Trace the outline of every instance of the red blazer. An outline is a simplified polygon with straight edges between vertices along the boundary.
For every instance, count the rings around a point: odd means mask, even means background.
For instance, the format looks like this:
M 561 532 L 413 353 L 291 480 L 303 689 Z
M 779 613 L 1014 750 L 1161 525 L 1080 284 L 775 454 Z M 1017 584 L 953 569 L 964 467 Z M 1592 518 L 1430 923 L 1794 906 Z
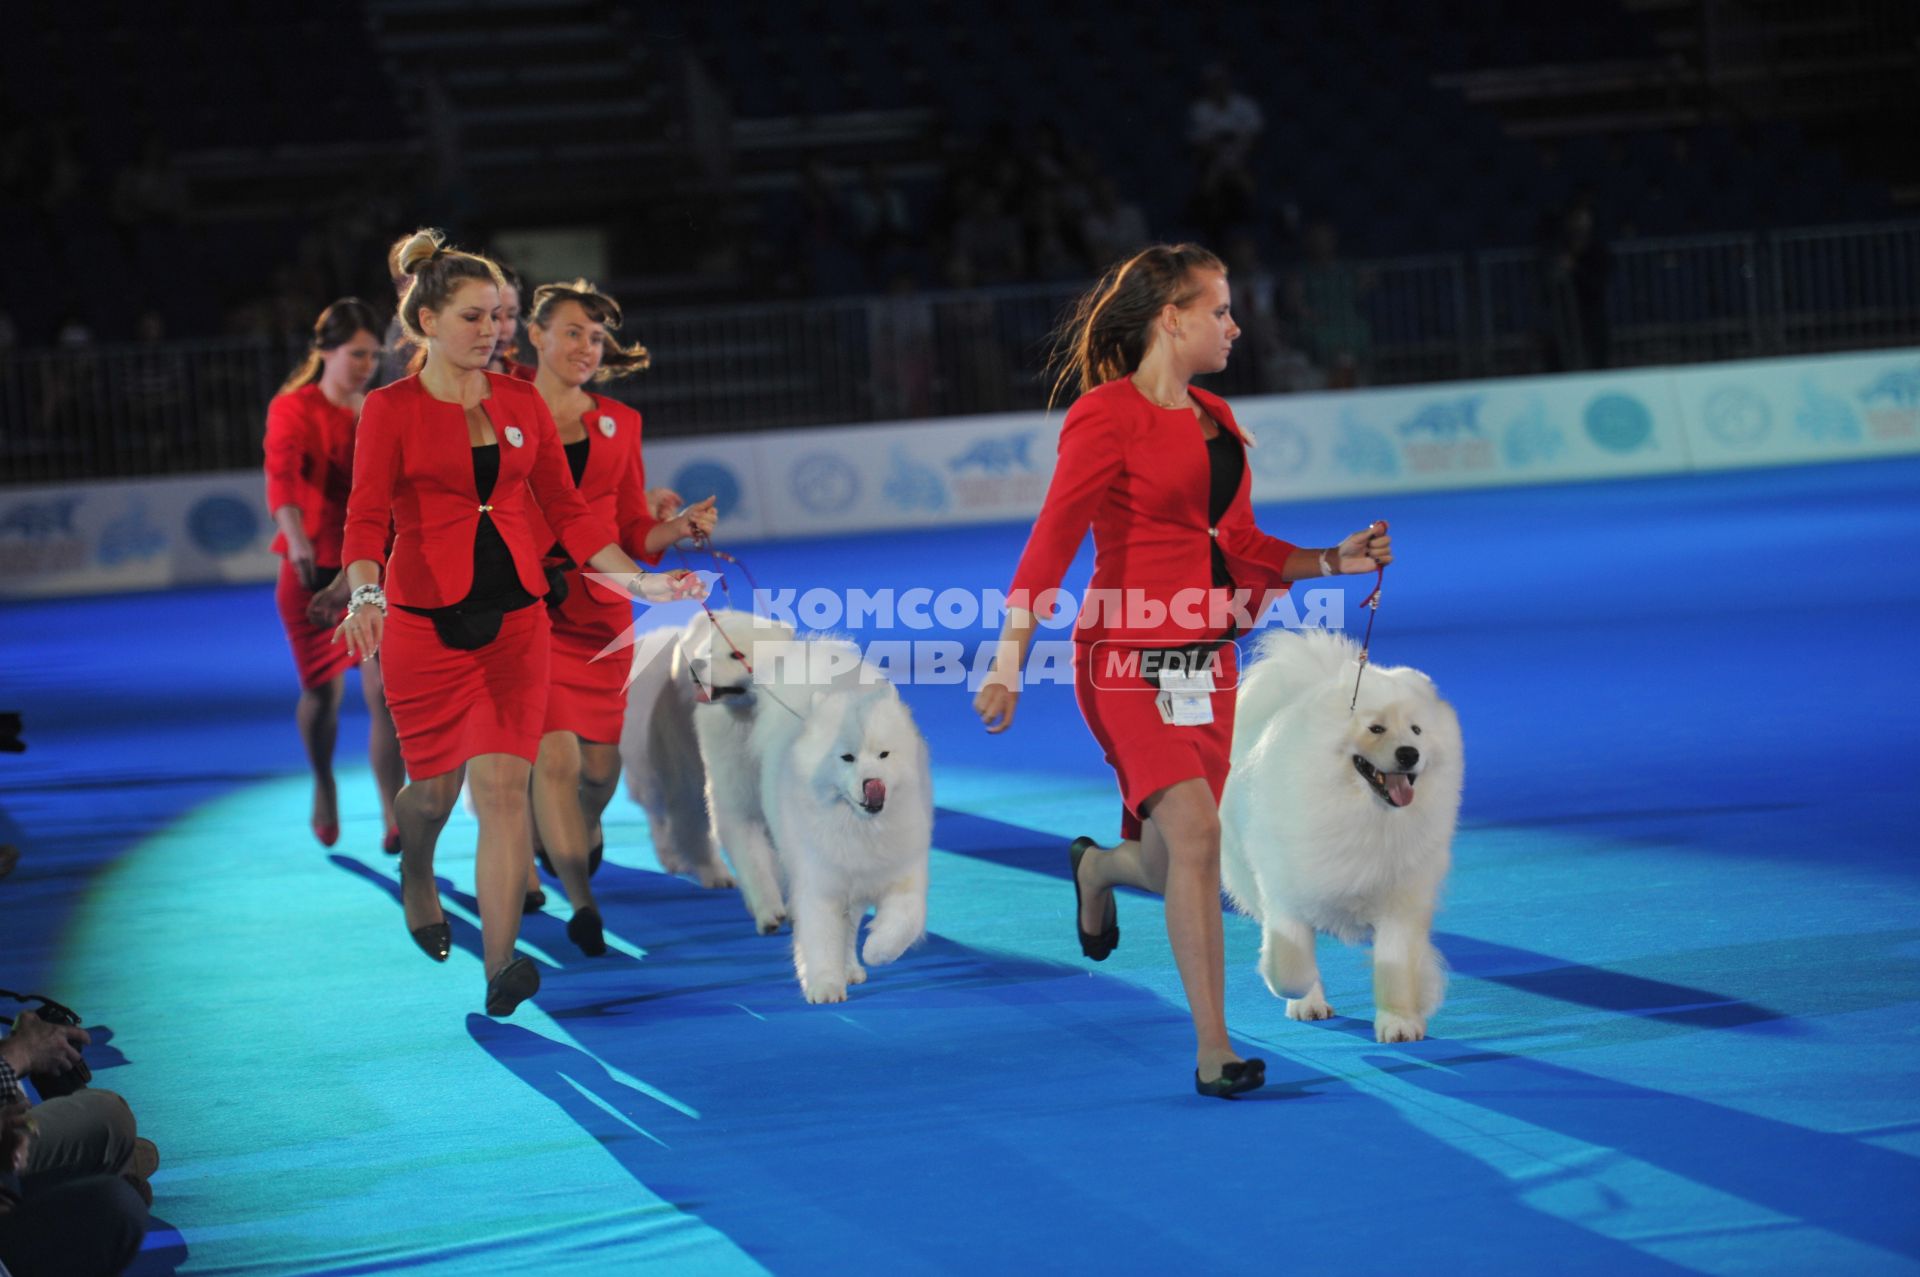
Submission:
M 1213 588 L 1210 544 L 1217 539 L 1237 589 L 1252 592 L 1245 605 L 1256 620 L 1267 592 L 1286 590 L 1285 563 L 1296 547 L 1256 528 L 1250 503 L 1251 465 L 1244 467 L 1239 488 L 1217 528 L 1208 519 L 1211 468 L 1206 443 L 1190 409 L 1162 409 L 1147 400 L 1126 376 L 1085 393 L 1069 408 L 1059 436 L 1057 468 L 1008 592 L 1013 603 L 1049 617 L 1056 608 L 1039 609 L 1042 594 L 1058 587 L 1091 524 L 1095 548 L 1094 572 L 1075 629 L 1077 641 L 1104 639 L 1135 645 L 1175 645 L 1221 637 L 1229 617 L 1220 609 L 1231 593 Z M 1223 429 L 1250 447 L 1224 400 L 1195 387 L 1191 394 Z M 1165 609 L 1164 620 L 1152 616 L 1155 605 Z
M 661 556 L 645 554 L 645 538 L 656 523 L 648 507 L 642 448 L 642 417 L 635 409 L 611 399 L 593 395 L 595 407 L 583 417 L 589 443 L 588 459 L 577 489 L 596 518 L 615 529 L 615 541 L 634 559 L 657 565 Z M 584 569 L 577 566 L 568 573 L 568 594 L 555 619 L 556 628 L 572 628 L 609 640 L 624 632 L 632 621 L 632 599 L 585 580 Z M 536 543 L 549 548 L 555 539 L 537 511 L 534 516 Z
M 353 472 L 355 413 L 328 401 L 316 382 L 274 397 L 268 408 L 264 449 L 267 506 L 270 513 L 288 505 L 299 508 L 306 537 L 313 545 L 318 566 L 341 567 L 342 536 Z M 285 533 L 277 533 L 271 551 L 284 557 L 287 547 Z
M 359 425 L 343 550 L 343 565 L 366 559 L 386 565 L 386 592 L 391 602 L 414 607 L 440 607 L 459 602 L 472 587 L 474 543 L 480 512 L 464 410 L 457 404 L 436 400 L 411 375 L 368 394 Z M 547 591 L 541 556 L 551 542 L 550 525 L 576 560 L 581 562 L 614 540 L 608 525 L 594 516 L 573 486 L 549 411 L 532 384 L 489 372 L 490 397 L 480 403 L 499 436 L 500 473 L 489 499 L 493 520 L 512 555 L 521 585 L 537 599 Z M 390 562 L 385 548 L 389 518 L 394 532 Z

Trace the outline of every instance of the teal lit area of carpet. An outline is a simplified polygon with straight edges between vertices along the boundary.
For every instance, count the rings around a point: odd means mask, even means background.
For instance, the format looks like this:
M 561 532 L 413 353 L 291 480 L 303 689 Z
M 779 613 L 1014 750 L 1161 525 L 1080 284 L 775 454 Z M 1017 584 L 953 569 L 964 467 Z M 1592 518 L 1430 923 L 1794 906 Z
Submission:
M 1322 942 L 1333 1021 L 1293 1024 L 1255 974 L 1253 924 L 1227 919 L 1229 1021 L 1242 1048 L 1268 1058 L 1268 1088 L 1231 1104 L 1192 1094 L 1190 1029 L 1156 900 L 1122 893 L 1123 946 L 1103 965 L 1079 957 L 1065 843 L 1115 834 L 1118 796 L 1065 686 L 1033 689 L 1006 737 L 986 737 L 957 685 L 906 689 L 931 744 L 938 806 L 927 940 L 834 1007 L 803 1004 L 784 936 L 757 936 L 737 897 L 660 873 L 642 813 L 622 793 L 610 808 L 599 894 L 614 952 L 589 961 L 566 941 L 560 892 L 522 930 L 544 988 L 506 1022 L 482 1018 L 471 817 L 456 812 L 437 861 L 456 946 L 444 967 L 426 961 L 406 936 L 367 769 L 357 688 L 341 728 L 343 837 L 328 851 L 307 832 L 308 783 L 292 718 L 295 682 L 267 587 L 7 606 L 0 614 L 0 707 L 24 709 L 29 753 L 0 758 L 0 837 L 25 853 L 0 890 L 0 985 L 53 992 L 94 1025 L 96 1085 L 123 1092 L 162 1151 L 152 1232 L 136 1273 L 1295 1273 L 1920 1273 L 1920 867 L 1908 767 L 1919 751 L 1920 463 L 1888 462 L 1612 484 L 1310 503 L 1262 509 L 1263 526 L 1303 543 L 1326 543 L 1375 516 L 1393 520 L 1397 549 L 1372 641 L 1375 660 L 1425 668 L 1461 713 L 1468 753 L 1466 802 L 1437 943 L 1454 968 L 1449 997 L 1422 1044 L 1376 1045 L 1365 954 Z M 1025 530 L 997 527 L 740 548 L 766 589 L 1004 586 Z

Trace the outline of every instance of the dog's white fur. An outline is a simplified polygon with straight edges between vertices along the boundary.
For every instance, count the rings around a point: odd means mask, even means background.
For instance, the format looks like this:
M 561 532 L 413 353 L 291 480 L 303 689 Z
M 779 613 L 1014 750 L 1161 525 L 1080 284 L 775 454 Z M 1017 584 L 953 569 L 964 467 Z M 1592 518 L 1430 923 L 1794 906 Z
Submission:
M 799 713 L 763 707 L 752 726 L 752 753 L 761 762 L 760 791 L 789 892 L 796 974 L 809 1003 L 844 1001 L 849 986 L 866 980 L 865 964 L 883 965 L 897 958 L 925 932 L 933 801 L 928 750 L 897 690 L 843 639 L 808 639 L 808 661 L 762 669 L 764 695 L 776 696 Z M 863 948 L 855 951 L 861 919 L 870 905 L 877 908 Z M 884 797 L 877 810 L 867 810 L 875 794 Z
M 1426 675 L 1412 668 L 1368 666 L 1356 710 L 1348 711 L 1358 668 L 1358 647 L 1346 637 L 1314 630 L 1275 632 L 1263 639 L 1238 691 L 1231 773 L 1221 803 L 1223 881 L 1234 905 L 1264 926 L 1259 971 L 1294 1020 L 1319 1020 L 1330 1016 L 1315 956 L 1315 933 L 1322 930 L 1350 943 L 1373 940 L 1376 1040 L 1383 1042 L 1420 1040 L 1445 991 L 1445 962 L 1430 941 L 1432 919 L 1448 869 L 1463 780 L 1462 742 L 1457 717 Z M 1382 787 L 1412 798 L 1396 806 L 1356 767 L 1356 755 L 1383 774 Z M 1418 761 L 1408 765 L 1401 749 L 1417 750 Z
M 779 621 L 729 609 L 713 614 L 697 613 L 672 640 L 668 651 L 642 663 L 638 656 L 621 750 L 631 796 L 646 810 L 658 860 L 666 871 L 691 874 L 709 888 L 740 884 L 745 903 L 762 933 L 775 932 L 786 918 L 782 890 L 759 794 L 759 768 L 749 751 L 750 729 L 764 705 L 748 665 L 733 656 L 735 643 L 753 664 L 756 647 L 793 641 L 793 629 Z

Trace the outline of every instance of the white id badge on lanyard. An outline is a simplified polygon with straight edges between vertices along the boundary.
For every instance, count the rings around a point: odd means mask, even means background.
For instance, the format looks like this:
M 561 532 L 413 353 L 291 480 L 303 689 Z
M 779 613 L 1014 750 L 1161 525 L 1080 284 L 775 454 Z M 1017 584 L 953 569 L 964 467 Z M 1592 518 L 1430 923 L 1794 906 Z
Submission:
M 1190 673 L 1163 671 L 1160 676 L 1161 689 L 1156 704 L 1165 723 L 1176 726 L 1198 726 L 1213 723 L 1211 699 L 1215 689 L 1212 669 L 1203 668 Z

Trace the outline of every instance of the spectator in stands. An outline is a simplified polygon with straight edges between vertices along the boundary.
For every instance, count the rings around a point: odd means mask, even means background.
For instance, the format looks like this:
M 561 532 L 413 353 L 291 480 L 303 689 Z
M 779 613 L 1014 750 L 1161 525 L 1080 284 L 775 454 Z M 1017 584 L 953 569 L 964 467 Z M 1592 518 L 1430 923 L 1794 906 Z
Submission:
M 874 417 L 884 420 L 927 417 L 932 414 L 934 314 L 932 304 L 919 293 L 912 273 L 902 270 L 892 275 L 886 295 L 869 303 L 869 329 L 872 335 L 871 384 Z
M 1226 66 L 1217 62 L 1204 69 L 1202 94 L 1189 105 L 1188 138 L 1196 167 L 1196 184 L 1191 202 L 1192 217 L 1216 243 L 1251 215 L 1254 203 L 1253 149 L 1265 126 L 1262 110 L 1251 97 L 1238 91 Z
M 911 216 L 905 195 L 890 179 L 884 166 L 876 159 L 866 165 L 860 186 L 848 194 L 846 202 L 847 213 L 866 263 L 869 278 L 876 280 L 891 279 L 914 238 Z
M 317 841 L 330 848 L 339 838 L 339 820 L 333 758 L 346 673 L 357 664 L 331 634 L 349 602 L 341 554 L 347 501 L 351 484 L 356 424 L 379 353 L 378 314 L 358 298 L 344 298 L 327 307 L 314 323 L 307 356 L 268 406 L 264 448 L 267 506 L 279 530 L 271 549 L 283 559 L 274 596 L 301 683 L 295 719 L 314 778 L 311 825 Z M 377 663 L 361 665 L 362 691 L 370 717 L 369 752 L 385 828 L 384 850 L 391 854 L 400 850 L 393 800 L 403 781 L 399 750 Z
M 137 1138 L 133 1115 L 123 1100 L 111 1092 L 84 1089 L 30 1108 L 19 1080 L 29 1074 L 63 1076 L 83 1067 L 79 1050 L 91 1039 L 83 1029 L 51 1024 L 23 1010 L 0 1045 L 0 1267 L 18 1277 L 109 1277 L 123 1271 L 138 1251 L 145 1230 L 152 1194 L 146 1180 L 159 1163 L 153 1143 Z
M 1359 307 L 1375 283 L 1371 273 L 1340 259 L 1337 231 L 1329 221 L 1321 219 L 1309 224 L 1304 238 L 1306 258 L 1291 279 L 1289 306 L 1302 350 L 1324 372 L 1329 388 L 1349 388 L 1365 383 L 1371 350 L 1371 327 Z
M 1115 261 L 1130 256 L 1150 243 L 1150 231 L 1144 214 L 1136 203 L 1122 198 L 1110 176 L 1100 175 L 1092 181 L 1089 205 L 1082 219 L 1081 231 L 1086 250 L 1086 265 L 1094 272 L 1101 272 Z
M 1247 381 L 1261 393 L 1276 393 L 1314 388 L 1319 384 L 1308 361 L 1291 343 L 1283 279 L 1263 261 L 1258 244 L 1250 234 L 1241 234 L 1230 242 L 1226 258 L 1233 316 L 1242 329 L 1237 363 L 1248 369 Z
M 1553 223 L 1542 253 L 1543 337 L 1545 363 L 1548 371 L 1602 369 L 1610 366 L 1610 333 L 1606 312 L 1606 295 L 1611 272 L 1611 257 L 1607 244 L 1596 236 L 1590 195 L 1582 194 Z

